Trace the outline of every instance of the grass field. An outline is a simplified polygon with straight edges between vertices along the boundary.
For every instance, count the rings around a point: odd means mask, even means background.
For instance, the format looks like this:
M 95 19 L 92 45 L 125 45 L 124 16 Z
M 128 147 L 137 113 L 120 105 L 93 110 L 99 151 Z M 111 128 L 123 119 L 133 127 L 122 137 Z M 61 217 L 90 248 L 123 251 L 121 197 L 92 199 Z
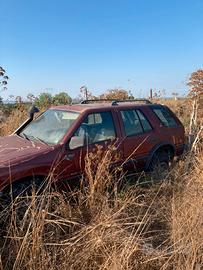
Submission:
M 183 270 L 202 269 L 203 261 L 203 154 L 202 141 L 200 139 L 181 161 L 174 163 L 168 175 L 161 182 L 154 179 L 150 186 L 134 184 L 127 184 L 123 186 L 122 190 L 118 190 L 118 184 L 124 179 L 123 175 L 116 181 L 109 172 L 111 159 L 114 154 L 114 150 L 110 149 L 104 154 L 98 152 L 97 157 L 89 156 L 86 161 L 86 167 L 85 178 L 88 183 L 88 189 L 86 184 L 81 186 L 80 190 L 68 194 L 51 190 L 49 184 L 51 179 L 47 179 L 47 186 L 45 191 L 39 195 L 35 194 L 34 189 L 32 196 L 24 200 L 29 200 L 29 206 L 23 218 L 19 221 L 16 211 L 18 207 L 18 200 L 9 208 L 1 212 L 0 253 L 0 270 L 11 269 L 21 269 L 38 270 L 47 269 L 96 270 L 173 269 Z M 14 110 L 3 112 L 4 118 L 0 124 L 0 137 L 9 134 L 15 130 L 19 124 L 27 118 L 26 109 L 20 106 Z M 188 134 L 190 129 L 190 119 L 192 112 L 192 103 L 188 99 L 178 101 L 158 101 L 166 103 L 178 116 L 184 124 Z M 196 126 L 192 128 L 197 132 L 200 127 L 203 118 L 201 105 L 199 106 Z M 97 172 L 92 174 L 92 163 L 97 166 Z

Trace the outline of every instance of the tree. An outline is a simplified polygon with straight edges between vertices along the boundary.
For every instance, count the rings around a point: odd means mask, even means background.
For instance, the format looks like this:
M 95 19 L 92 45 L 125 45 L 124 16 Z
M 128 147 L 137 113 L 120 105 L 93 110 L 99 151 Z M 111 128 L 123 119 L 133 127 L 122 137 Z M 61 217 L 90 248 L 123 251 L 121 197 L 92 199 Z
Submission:
M 0 97 L 0 105 L 4 104 L 3 103 L 3 100 L 1 96 Z
M 6 71 L 1 67 L 0 68 L 0 91 L 4 91 L 7 90 L 7 86 L 9 78 L 6 74 L 5 76 Z
M 27 98 L 31 103 L 35 100 L 35 96 L 31 93 L 30 92 L 27 96 Z
M 198 96 L 203 95 L 203 70 L 201 69 L 198 70 L 194 72 L 190 75 L 189 80 L 187 85 L 190 87 L 189 96 L 194 97 L 200 97 Z
M 92 99 L 96 99 L 95 95 L 94 97 L 93 95 L 88 89 L 85 85 L 84 85 L 80 87 L 80 92 L 82 96 L 82 100 L 84 97 L 85 100 Z
M 159 99 L 164 98 L 166 94 L 166 90 L 165 89 L 159 90 L 154 89 L 153 94 L 153 98 L 155 99 Z
M 133 95 L 132 94 L 130 90 L 129 92 L 121 88 L 114 88 L 116 89 L 112 89 L 105 92 L 104 94 L 100 95 L 100 98 L 111 99 L 117 99 L 121 100 L 130 99 L 134 99 Z
M 135 97 L 133 95 L 131 90 L 129 90 L 128 93 L 128 98 L 131 99 L 135 99 Z
M 60 92 L 60 93 L 55 95 L 53 98 L 53 102 L 55 105 L 66 104 L 70 104 L 72 101 L 71 97 L 65 92 Z
M 15 101 L 19 104 L 23 103 L 22 102 L 22 97 L 20 96 L 16 96 Z
M 45 108 L 43 107 L 47 107 L 51 105 L 53 100 L 52 95 L 49 93 L 44 92 L 42 93 L 37 97 L 35 102 L 37 106 Z

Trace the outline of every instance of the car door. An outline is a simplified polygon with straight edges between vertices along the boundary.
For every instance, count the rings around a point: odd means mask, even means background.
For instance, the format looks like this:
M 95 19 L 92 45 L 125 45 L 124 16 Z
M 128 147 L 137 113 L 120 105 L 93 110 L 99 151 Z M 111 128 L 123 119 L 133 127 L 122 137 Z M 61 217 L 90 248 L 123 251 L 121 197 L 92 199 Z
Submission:
M 125 166 L 126 170 L 131 171 L 140 171 L 144 169 L 147 162 L 150 150 L 154 147 L 157 142 L 157 139 L 153 128 L 149 121 L 141 110 L 133 108 L 131 109 L 120 110 L 120 120 L 122 124 L 122 131 L 124 139 L 123 144 L 124 152 Z
M 111 144 L 120 148 L 119 140 L 120 136 L 118 128 L 118 123 L 116 123 L 116 119 L 115 112 L 107 111 L 96 112 L 87 114 L 83 121 L 81 123 L 79 127 L 75 131 L 69 140 L 67 150 L 66 159 L 63 164 L 63 168 L 67 168 L 65 172 L 64 178 L 68 179 L 73 178 L 80 176 L 84 172 L 85 168 L 85 158 L 92 153 L 96 153 L 98 146 L 104 152 Z M 71 166 L 71 170 L 67 167 Z

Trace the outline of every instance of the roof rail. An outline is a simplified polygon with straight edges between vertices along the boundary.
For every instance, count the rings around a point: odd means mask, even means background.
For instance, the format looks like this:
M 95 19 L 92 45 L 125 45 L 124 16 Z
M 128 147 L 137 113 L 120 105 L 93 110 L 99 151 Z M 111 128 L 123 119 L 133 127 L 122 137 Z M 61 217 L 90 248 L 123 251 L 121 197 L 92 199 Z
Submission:
M 146 104 L 152 104 L 152 102 L 150 100 L 146 99 L 128 99 L 124 100 L 114 99 L 95 99 L 93 100 L 85 100 L 81 101 L 81 104 L 89 104 L 97 102 L 111 102 L 113 106 L 114 105 L 118 105 L 118 103 L 127 102 L 142 102 Z

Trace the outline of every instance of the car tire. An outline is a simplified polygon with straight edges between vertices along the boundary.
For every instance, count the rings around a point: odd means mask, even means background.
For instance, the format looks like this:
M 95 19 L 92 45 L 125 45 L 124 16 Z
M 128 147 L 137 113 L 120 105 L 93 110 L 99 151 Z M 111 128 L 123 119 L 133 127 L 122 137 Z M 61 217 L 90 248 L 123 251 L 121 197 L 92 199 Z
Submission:
M 4 196 L 6 197 L 10 197 L 10 199 L 16 199 L 17 197 L 22 195 L 23 196 L 28 195 L 29 197 L 32 193 L 33 189 L 37 192 L 38 190 L 42 188 L 43 184 L 43 180 L 37 177 L 35 178 L 33 177 L 32 179 L 31 177 L 17 182 L 13 182 L 12 186 L 7 187 L 3 192 Z
M 12 185 L 13 186 L 8 187 L 4 190 L 2 195 L 1 198 L 1 216 L 4 216 L 7 212 L 7 217 L 5 217 L 5 224 L 10 219 L 9 215 L 11 215 L 11 213 L 15 208 L 15 212 L 16 220 L 18 222 L 22 220 L 29 206 L 32 199 L 31 197 L 34 191 L 34 194 L 38 194 L 42 192 L 43 190 L 44 185 L 44 181 L 42 179 L 38 178 L 28 178 L 22 181 L 16 182 Z
M 171 157 L 170 156 L 167 152 L 163 151 L 159 152 L 156 152 L 153 156 L 149 165 L 149 171 L 151 172 L 152 176 L 154 179 L 159 181 L 164 179 L 168 173 L 170 168 Z

